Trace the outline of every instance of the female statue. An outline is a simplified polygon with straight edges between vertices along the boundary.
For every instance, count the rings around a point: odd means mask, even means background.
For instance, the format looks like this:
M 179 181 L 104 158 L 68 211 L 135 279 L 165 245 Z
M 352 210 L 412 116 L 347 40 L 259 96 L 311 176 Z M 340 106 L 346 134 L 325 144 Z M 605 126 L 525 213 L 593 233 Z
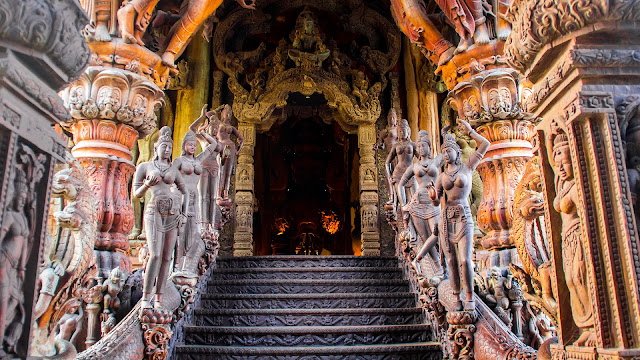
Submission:
M 435 185 L 435 190 L 432 194 L 434 205 L 438 205 L 443 198 L 444 219 L 440 223 L 441 242 L 447 262 L 453 293 L 458 297 L 457 310 L 461 311 L 463 307 L 459 297 L 461 289 L 460 279 L 462 278 L 465 293 L 464 310 L 472 311 L 476 308 L 473 296 L 473 280 L 474 276 L 472 256 L 474 227 L 473 220 L 468 200 L 472 185 L 472 174 L 489 147 L 489 142 L 483 137 L 473 130 L 468 122 L 459 118 L 460 128 L 463 133 L 469 135 L 478 145 L 477 150 L 471 155 L 466 163 L 461 162 L 461 150 L 454 136 L 449 133 L 445 134 L 442 152 L 445 164 L 444 172 L 439 175 Z
M 419 263 L 425 255 L 429 254 L 435 267 L 436 275 L 442 275 L 441 261 L 438 250 L 435 246 L 438 241 L 437 225 L 439 222 L 441 213 L 439 207 L 434 206 L 429 194 L 429 190 L 438 177 L 442 163 L 442 155 L 438 155 L 435 160 L 431 156 L 431 143 L 428 132 L 420 129 L 416 144 L 418 157 L 418 161 L 407 168 L 398 186 L 403 211 L 411 215 L 411 224 L 423 242 L 423 246 L 419 251 L 414 261 L 415 268 L 420 273 Z M 413 178 L 417 179 L 418 187 L 411 200 L 407 203 L 405 187 Z
M 410 140 L 410 128 L 407 120 L 403 119 L 398 126 L 397 130 L 398 134 L 398 141 L 391 149 L 386 159 L 385 166 L 387 182 L 390 186 L 389 191 L 390 200 L 386 204 L 392 204 L 396 209 L 398 202 L 400 191 L 406 192 L 406 189 L 400 189 L 401 186 L 410 188 L 411 191 L 405 196 L 410 197 L 415 189 L 416 185 L 414 181 L 407 185 L 400 185 L 400 181 L 403 175 L 412 164 L 416 150 L 416 144 Z M 397 159 L 397 164 L 393 167 L 393 161 Z
M 176 257 L 176 267 L 182 271 L 191 274 L 195 274 L 199 259 L 205 249 L 205 245 L 201 238 L 200 221 L 200 211 L 199 206 L 200 200 L 198 194 L 198 184 L 204 171 L 202 164 L 212 158 L 215 160 L 215 154 L 219 153 L 221 149 L 221 145 L 212 137 L 207 132 L 200 135 L 206 139 L 208 144 L 201 153 L 197 157 L 195 154 L 197 147 L 197 135 L 192 131 L 188 131 L 185 135 L 182 144 L 182 155 L 176 159 L 173 164 L 181 174 L 184 181 L 189 200 L 189 205 L 186 224 L 180 240 L 178 242 Z
M 556 135 L 553 140 L 552 155 L 550 161 L 555 173 L 555 182 L 556 196 L 553 202 L 554 209 L 560 213 L 562 221 L 562 254 L 564 275 L 569 294 L 573 319 L 580 331 L 580 335 L 574 344 L 578 346 L 595 346 L 594 320 L 587 281 L 586 259 L 582 243 L 582 236 L 580 220 L 576 209 L 579 203 L 578 190 L 575 184 L 572 162 L 570 154 L 568 139 L 565 133 L 560 130 L 560 134 Z
M 387 119 L 388 123 L 385 129 L 380 130 L 378 140 L 373 146 L 373 150 L 389 148 L 389 149 L 393 147 L 397 141 L 398 137 L 397 131 L 398 123 L 395 109 L 392 108 L 389 112 Z
M 29 246 L 28 242 L 31 232 L 29 222 L 25 214 L 25 207 L 29 190 L 25 173 L 21 169 L 17 169 L 9 201 L 9 205 L 6 210 L 0 231 L 0 342 L 6 337 L 17 340 L 20 336 L 21 327 L 11 326 L 15 322 L 20 322 L 21 316 L 24 316 L 24 302 L 23 285 L 27 262 L 29 254 L 28 250 Z M 0 356 L 6 356 L 5 346 L 0 346 Z M 10 353 L 14 344 L 13 340 L 8 342 Z
M 229 150 L 225 150 L 224 155 L 221 160 L 222 168 L 220 187 L 218 189 L 218 205 L 229 202 L 228 196 L 231 176 L 235 171 L 235 167 L 238 155 L 244 143 L 244 138 L 236 128 L 231 125 L 232 109 L 230 105 L 224 105 L 221 114 L 221 123 L 219 127 L 217 137 L 219 142 Z M 236 136 L 238 143 L 230 138 L 232 134 Z
M 171 129 L 165 126 L 160 130 L 160 134 L 154 148 L 154 156 L 151 161 L 140 164 L 135 172 L 133 186 L 133 197 L 138 198 L 143 197 L 147 191 L 151 190 L 151 197 L 145 209 L 144 219 L 149 253 L 149 258 L 145 271 L 143 286 L 142 309 L 151 307 L 150 303 L 151 293 L 155 293 L 155 308 L 161 308 L 164 286 L 170 270 L 177 238 L 181 229 L 185 224 L 187 219 L 189 200 L 187 189 L 184 181 L 178 169 L 172 165 L 171 160 L 173 143 L 171 135 Z M 181 198 L 171 186 L 176 185 L 178 190 L 182 194 Z
M 215 200 L 218 190 L 220 175 L 219 171 L 220 167 L 217 156 L 207 156 L 201 159 L 200 164 L 202 168 L 198 185 L 198 189 L 202 206 L 201 211 L 201 221 L 208 226 L 215 223 Z M 206 103 L 201 112 L 200 117 L 193 122 L 189 128 L 195 135 L 202 149 L 207 149 L 212 143 L 220 144 L 216 139 L 220 123 L 219 119 L 214 115 L 224 107 L 222 106 L 212 111 L 206 112 Z M 220 155 L 222 145 L 215 145 L 212 151 Z

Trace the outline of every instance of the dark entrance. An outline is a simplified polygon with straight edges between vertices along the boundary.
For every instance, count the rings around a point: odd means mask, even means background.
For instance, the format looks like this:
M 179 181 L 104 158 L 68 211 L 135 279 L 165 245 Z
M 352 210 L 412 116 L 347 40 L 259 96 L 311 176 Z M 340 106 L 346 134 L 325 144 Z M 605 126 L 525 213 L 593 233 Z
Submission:
M 255 255 L 279 255 L 352 254 L 352 220 L 349 197 L 352 175 L 350 171 L 357 147 L 357 137 L 344 132 L 335 121 L 327 124 L 318 116 L 291 116 L 281 124 L 275 123 L 267 133 L 258 135 L 255 152 L 256 192 L 258 207 L 255 216 L 254 233 Z

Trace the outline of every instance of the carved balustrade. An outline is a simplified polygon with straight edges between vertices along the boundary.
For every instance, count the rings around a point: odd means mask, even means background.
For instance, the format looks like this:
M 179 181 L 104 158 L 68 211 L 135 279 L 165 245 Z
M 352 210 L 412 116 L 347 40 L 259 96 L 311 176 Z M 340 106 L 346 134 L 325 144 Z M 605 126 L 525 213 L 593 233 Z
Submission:
M 515 2 L 508 12 L 514 29 L 505 46 L 506 59 L 511 66 L 527 76 L 533 84 L 532 93 L 523 103 L 523 109 L 544 119 L 536 128 L 544 203 L 545 217 L 554 225 L 546 228 L 551 263 L 550 282 L 557 295 L 557 311 L 558 343 L 551 346 L 551 357 L 564 359 L 631 358 L 640 355 L 640 303 L 639 299 L 640 267 L 637 215 L 637 130 L 640 87 L 640 54 L 638 47 L 640 7 L 638 2 L 560 0 L 551 8 L 543 7 L 536 1 Z

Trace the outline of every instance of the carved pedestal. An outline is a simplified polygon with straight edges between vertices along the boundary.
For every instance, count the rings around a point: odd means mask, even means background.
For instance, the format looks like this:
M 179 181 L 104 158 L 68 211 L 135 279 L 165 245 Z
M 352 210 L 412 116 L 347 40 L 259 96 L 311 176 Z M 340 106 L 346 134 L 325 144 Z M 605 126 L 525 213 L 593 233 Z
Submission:
M 163 310 L 149 308 L 140 310 L 139 319 L 142 327 L 144 343 L 145 342 L 144 359 L 150 359 L 157 360 L 166 359 L 169 350 L 168 343 L 173 333 L 171 329 L 172 316 L 171 312 Z
M 449 357 L 452 360 L 456 359 L 461 360 L 469 360 L 474 359 L 474 334 L 476 330 L 475 324 L 477 317 L 476 311 L 452 311 L 447 313 L 446 317 L 449 327 L 446 334 L 448 341 L 447 341 Z
M 77 2 L 68 0 L 30 2 L 8 0 L 0 2 L 0 134 L 0 217 L 2 225 L 0 243 L 0 357 L 25 359 L 29 354 L 32 339 L 30 335 L 35 319 L 34 309 L 39 266 L 43 263 L 45 226 L 49 208 L 50 194 L 54 165 L 65 158 L 65 142 L 53 129 L 54 124 L 70 118 L 56 92 L 70 79 L 76 77 L 88 63 L 90 53 L 79 31 L 89 21 Z M 48 349 L 54 354 L 66 351 L 65 355 L 73 358 L 75 350 L 71 348 Z
M 130 266 L 130 261 L 126 253 L 129 249 L 128 236 L 134 224 L 134 215 L 129 192 L 129 183 L 135 169 L 132 159 L 131 151 L 138 137 L 144 137 L 155 128 L 156 118 L 154 111 L 160 106 L 163 93 L 158 86 L 147 77 L 127 70 L 103 66 L 90 66 L 79 79 L 71 83 L 61 94 L 73 118 L 63 123 L 64 128 L 73 134 L 74 145 L 71 154 L 81 162 L 89 178 L 90 186 L 96 196 L 98 215 L 98 236 L 95 243 L 96 259 L 101 277 L 107 278 L 110 270 L 123 264 L 125 269 Z
M 631 358 L 640 355 L 640 266 L 636 200 L 638 139 L 636 133 L 638 98 L 640 94 L 639 9 L 636 2 L 601 1 L 587 2 L 560 0 L 554 6 L 552 11 L 538 7 L 534 1 L 515 2 L 510 11 L 515 30 L 504 49 L 510 65 L 526 75 L 534 85 L 532 94 L 523 104 L 524 109 L 545 119 L 536 129 L 539 143 L 546 217 L 554 225 L 546 229 L 553 269 L 550 280 L 558 293 L 557 315 L 559 344 L 552 345 L 553 357 L 562 359 Z M 571 26 L 560 26 L 571 18 Z M 532 21 L 544 17 L 544 22 Z
M 483 192 L 482 201 L 477 212 L 478 227 L 486 234 L 479 241 L 483 249 L 493 251 L 515 247 L 511 238 L 512 206 L 515 189 L 522 176 L 527 162 L 532 156 L 532 140 L 534 123 L 531 116 L 523 112 L 520 106 L 522 91 L 518 72 L 506 66 L 501 54 L 503 42 L 497 42 L 475 48 L 455 57 L 451 62 L 444 66 L 443 78 L 451 90 L 449 96 L 451 107 L 457 110 L 459 117 L 468 121 L 478 133 L 490 141 L 491 145 L 477 169 L 482 179 Z M 501 262 L 495 257 L 492 265 L 499 266 L 509 262 L 508 258 Z
M 378 195 L 377 172 L 373 147 L 376 141 L 375 125 L 371 124 L 363 125 L 358 126 L 358 140 L 360 160 L 360 166 L 359 170 L 360 180 L 360 206 L 361 218 L 362 256 L 380 256 L 380 235 L 378 221 Z
M 254 171 L 254 155 L 256 131 L 256 126 L 253 124 L 248 124 L 240 123 L 238 129 L 245 141 L 244 145 L 239 154 L 238 163 L 236 170 L 236 178 L 235 187 L 236 191 L 235 200 L 235 226 L 233 252 L 233 256 L 249 256 L 253 255 L 253 220 L 254 180 L 255 176 Z

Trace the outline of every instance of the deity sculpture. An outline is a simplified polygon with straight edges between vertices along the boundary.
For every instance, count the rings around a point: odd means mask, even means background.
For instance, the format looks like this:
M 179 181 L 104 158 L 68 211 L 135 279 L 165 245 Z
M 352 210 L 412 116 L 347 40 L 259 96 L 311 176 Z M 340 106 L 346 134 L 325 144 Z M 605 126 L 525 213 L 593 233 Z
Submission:
M 400 191 L 405 192 L 407 198 L 412 196 L 416 186 L 415 180 L 406 185 L 399 185 L 403 175 L 412 164 L 416 150 L 416 144 L 410 140 L 410 128 L 407 120 L 403 119 L 399 124 L 397 128 L 398 136 L 398 141 L 390 150 L 385 162 L 386 178 L 389 185 L 389 194 L 390 198 L 387 204 L 391 205 L 396 209 L 398 204 Z M 397 158 L 397 164 L 393 167 L 393 163 Z M 405 186 L 405 189 L 400 189 L 401 186 Z M 407 188 L 410 190 L 407 194 Z M 401 209 L 401 215 L 403 214 Z
M 195 275 L 197 269 L 198 261 L 205 249 L 205 245 L 201 238 L 200 220 L 200 197 L 198 194 L 198 185 L 205 171 L 202 164 L 206 162 L 215 162 L 215 154 L 219 154 L 222 149 L 222 145 L 216 141 L 213 137 L 206 133 L 199 134 L 205 138 L 208 144 L 198 156 L 195 156 L 197 145 L 197 135 L 192 131 L 188 131 L 185 135 L 182 144 L 182 155 L 175 160 L 173 164 L 180 172 L 184 181 L 189 200 L 189 213 L 187 213 L 187 218 L 186 225 L 181 237 L 178 242 L 176 257 L 176 267 L 180 271 Z M 203 115 L 206 109 L 203 108 Z
M 183 53 L 191 38 L 200 27 L 214 12 L 221 5 L 222 0 L 207 1 L 203 0 L 189 0 L 185 12 L 177 23 L 172 28 L 167 38 L 170 39 L 161 57 L 163 63 L 167 66 L 174 67 L 175 60 Z M 137 44 L 144 47 L 144 42 L 140 39 L 145 31 L 152 13 L 159 0 L 132 0 L 125 3 L 117 12 L 118 23 L 123 40 L 127 43 Z M 236 0 L 243 8 L 254 9 L 256 4 L 250 0 Z
M 201 207 L 200 212 L 201 222 L 207 226 L 211 226 L 215 221 L 216 210 L 215 207 L 215 198 L 217 195 L 220 178 L 220 168 L 219 159 L 214 156 L 208 156 L 201 160 L 200 165 L 202 169 L 198 186 Z M 195 135 L 203 150 L 213 143 L 208 140 L 213 140 L 217 142 L 216 138 L 219 130 L 220 121 L 215 114 L 224 108 L 224 105 L 212 111 L 205 112 L 206 104 L 203 107 L 200 117 L 193 122 L 189 128 Z M 220 154 L 221 150 L 216 153 Z
M 433 182 L 437 179 L 442 165 L 442 156 L 438 155 L 434 160 L 431 155 L 431 143 L 428 132 L 420 129 L 416 143 L 418 158 L 416 163 L 408 167 L 401 180 L 398 189 L 403 211 L 410 214 L 411 220 L 409 227 L 414 229 L 422 240 L 423 244 L 414 261 L 414 265 L 419 273 L 421 273 L 418 264 L 426 254 L 430 255 L 436 275 L 442 275 L 440 256 L 437 248 L 438 240 L 437 224 L 439 223 L 441 213 L 439 207 L 435 206 L 429 195 L 429 189 L 433 187 Z M 411 200 L 407 202 L 405 187 L 413 177 L 417 180 L 418 187 Z
M 513 275 L 509 274 L 504 277 L 499 267 L 492 267 L 487 271 L 488 275 L 485 279 L 485 284 L 487 291 L 486 298 L 489 303 L 495 304 L 505 310 L 509 309 L 509 303 L 508 292 L 512 287 Z
M 582 242 L 582 230 L 577 209 L 580 203 L 577 186 L 575 181 L 567 134 L 554 123 L 552 130 L 554 134 L 552 146 L 547 147 L 552 150 L 549 161 L 554 169 L 556 196 L 553 201 L 553 208 L 561 215 L 562 223 L 562 253 L 564 277 L 568 288 L 573 320 L 579 329 L 579 338 L 573 343 L 578 346 L 595 346 L 595 338 L 593 308 L 591 302 L 587 281 L 586 257 Z M 551 139 L 546 140 L 550 143 Z
M 162 307 L 162 296 L 164 288 L 170 269 L 176 242 L 180 232 L 187 220 L 189 201 L 188 192 L 184 181 L 179 171 L 171 162 L 173 142 L 171 136 L 171 129 L 165 126 L 160 131 L 160 135 L 154 147 L 154 156 L 152 160 L 139 165 L 134 176 L 133 187 L 133 196 L 140 199 L 147 191 L 151 189 L 151 197 L 145 209 L 144 219 L 149 253 L 149 259 L 146 266 L 143 286 L 142 309 L 151 307 L 150 303 L 152 291 L 156 297 L 154 307 L 158 309 Z M 182 198 L 172 188 L 173 184 L 177 186 Z
M 25 314 L 24 304 L 25 300 L 22 285 L 24 280 L 29 249 L 28 241 L 30 234 L 31 228 L 25 212 L 25 206 L 27 202 L 28 190 L 26 175 L 22 169 L 16 169 L 15 178 L 9 190 L 8 206 L 5 212 L 0 233 L 1 248 L 0 254 L 0 340 L 9 345 L 7 350 L 4 344 L 0 349 L 0 359 L 8 355 L 5 351 L 14 352 L 15 343 L 22 333 L 22 318 Z
M 478 143 L 477 149 L 465 164 L 461 162 L 461 150 L 453 134 L 445 134 L 442 146 L 442 153 L 445 163 L 444 172 L 439 175 L 435 185 L 435 190 L 432 194 L 435 206 L 443 201 L 444 218 L 440 224 L 441 243 L 447 262 L 453 292 L 457 297 L 457 311 L 462 310 L 463 305 L 459 297 L 461 289 L 460 280 L 465 293 L 464 304 L 464 310 L 471 311 L 475 310 L 475 302 L 473 296 L 473 263 L 472 259 L 474 226 L 468 199 L 472 185 L 472 174 L 489 147 L 490 142 L 473 130 L 468 122 L 459 118 L 460 130 Z
M 238 155 L 244 143 L 244 138 L 237 129 L 231 125 L 232 109 L 230 105 L 224 105 L 221 115 L 220 125 L 218 129 L 217 139 L 222 146 L 226 147 L 221 158 L 221 163 L 222 167 L 220 185 L 218 189 L 217 203 L 220 207 L 229 203 L 229 189 L 231 176 L 234 174 Z M 230 138 L 232 134 L 236 136 L 237 141 Z
M 398 139 L 398 134 L 397 130 L 398 124 L 397 117 L 395 109 L 392 108 L 388 113 L 387 122 L 387 127 L 379 131 L 378 141 L 374 144 L 373 149 L 374 150 L 389 148 L 390 150 L 395 145 Z

